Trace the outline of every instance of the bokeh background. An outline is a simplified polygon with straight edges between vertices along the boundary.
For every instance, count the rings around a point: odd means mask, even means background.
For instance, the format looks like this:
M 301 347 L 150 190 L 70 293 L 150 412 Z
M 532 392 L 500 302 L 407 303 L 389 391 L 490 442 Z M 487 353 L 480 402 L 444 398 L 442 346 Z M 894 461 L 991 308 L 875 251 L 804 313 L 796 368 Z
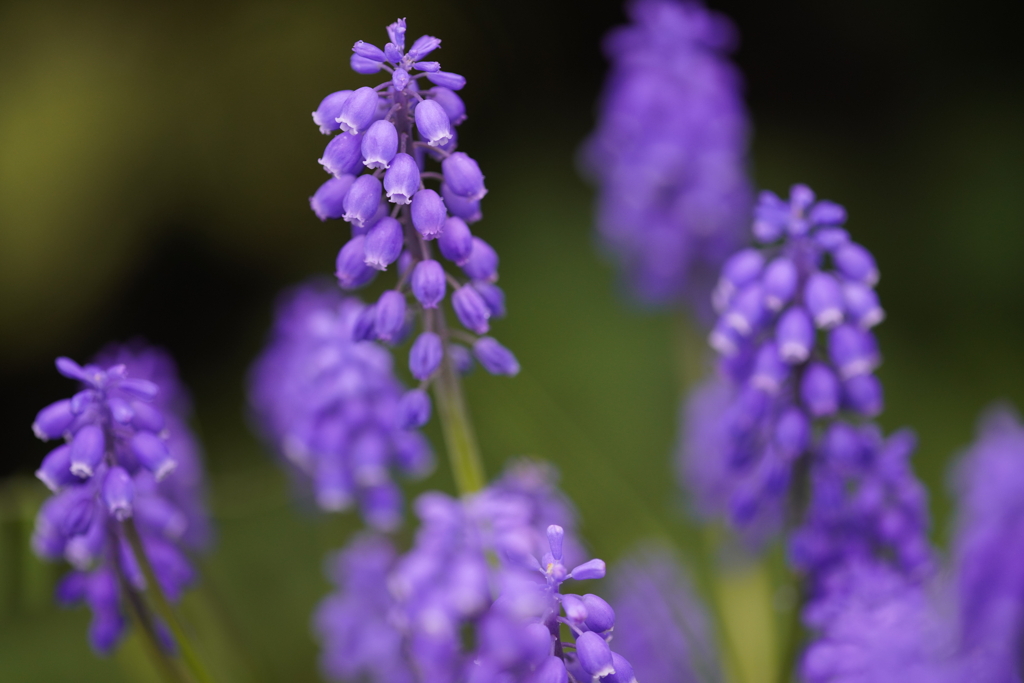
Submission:
M 137 642 L 107 661 L 94 658 L 84 640 L 88 611 L 52 607 L 51 586 L 60 570 L 34 560 L 26 543 L 44 488 L 30 476 L 46 449 L 28 429 L 36 410 L 72 390 L 51 365 L 56 354 L 85 360 L 107 342 L 141 336 L 172 351 L 195 398 L 195 424 L 205 444 L 218 534 L 217 551 L 201 563 L 207 580 L 184 607 L 226 681 L 317 681 L 315 646 L 308 629 L 309 611 L 326 590 L 321 558 L 358 526 L 352 516 L 322 518 L 299 505 L 246 420 L 243 375 L 263 343 L 275 295 L 283 286 L 329 271 L 346 232 L 342 223 L 320 224 L 308 209 L 307 198 L 326 177 L 316 161 L 325 143 L 308 116 L 324 94 L 367 82 L 347 68 L 350 45 L 359 38 L 383 44 L 385 24 L 407 15 L 411 33 L 443 37 L 443 67 L 466 75 L 469 119 L 460 130 L 460 145 L 482 163 L 490 190 L 479 232 L 499 250 L 511 315 L 496 330 L 525 367 L 519 379 L 471 376 L 467 391 L 490 472 L 523 453 L 553 460 L 582 516 L 584 533 L 597 555 L 613 561 L 646 536 L 669 539 L 691 558 L 698 575 L 709 571 L 670 471 L 684 361 L 676 315 L 633 307 L 595 248 L 591 226 L 592 195 L 576 169 L 576 148 L 591 127 L 604 68 L 599 37 L 624 17 L 619 1 L 419 2 L 54 1 L 0 1 L 0 680 L 19 682 L 152 680 Z M 886 429 L 910 424 L 921 437 L 915 467 L 931 489 L 936 539 L 944 539 L 951 517 L 945 482 L 948 463 L 971 438 L 978 412 L 998 398 L 1024 406 L 1024 71 L 1018 36 L 1023 17 L 1019 3 L 982 0 L 949 11 L 924 0 L 842 2 L 715 0 L 709 4 L 734 18 L 743 36 L 738 54 L 754 119 L 753 170 L 759 185 L 781 192 L 800 180 L 848 207 L 854 236 L 876 253 L 883 275 L 879 290 L 889 316 L 880 329 L 887 392 Z M 428 486 L 451 489 L 443 461 Z

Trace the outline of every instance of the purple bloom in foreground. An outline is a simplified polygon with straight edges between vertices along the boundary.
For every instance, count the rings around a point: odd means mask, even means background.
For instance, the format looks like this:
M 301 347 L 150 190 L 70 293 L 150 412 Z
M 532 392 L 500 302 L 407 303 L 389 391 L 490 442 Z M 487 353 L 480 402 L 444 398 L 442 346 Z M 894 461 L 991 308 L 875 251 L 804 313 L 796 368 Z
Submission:
M 489 488 L 460 501 L 436 492 L 423 494 L 414 504 L 421 523 L 411 550 L 400 557 L 384 539 L 363 536 L 337 555 L 331 576 L 339 588 L 321 604 L 314 622 L 324 648 L 322 664 L 330 678 L 363 677 L 382 683 L 397 681 L 589 681 L 595 678 L 611 683 L 635 681 L 629 662 L 608 647 L 616 612 L 598 595 L 561 593 L 565 581 L 604 577 L 604 563 L 599 560 L 578 563 L 583 556 L 572 531 L 573 515 L 551 481 L 549 471 L 527 462 L 514 467 Z M 474 635 L 475 647 L 467 652 L 463 636 L 469 629 Z M 558 636 L 563 624 L 570 635 L 565 641 Z M 545 519 L 562 521 L 565 526 L 545 523 Z
M 468 224 L 481 219 L 480 201 L 487 193 L 484 174 L 475 160 L 457 149 L 456 127 L 465 119 L 465 107 L 457 92 L 466 84 L 460 75 L 441 71 L 439 63 L 422 59 L 440 46 L 440 39 L 425 35 L 406 48 L 404 18 L 387 27 L 390 40 L 383 49 L 360 40 L 353 48 L 351 67 L 360 74 L 380 74 L 389 79 L 375 88 L 366 87 L 329 94 L 312 117 L 325 135 L 337 131 L 320 160 L 326 171 L 334 175 L 311 197 L 311 207 L 321 220 L 341 218 L 352 225 L 352 238 L 338 253 L 336 273 L 340 287 L 349 291 L 364 286 L 396 260 L 400 265 L 394 289 L 384 292 L 376 305 L 378 324 L 360 329 L 359 340 L 370 339 L 398 345 L 406 337 L 408 321 L 422 325 L 422 331 L 441 337 L 442 362 L 462 361 L 446 357 L 450 339 L 444 307 L 446 299 L 470 338 L 489 332 L 488 318 L 504 316 L 504 293 L 493 284 L 498 278 L 498 256 L 492 247 L 471 233 Z M 515 375 L 519 364 L 509 350 L 486 341 L 483 368 L 494 374 Z M 418 376 L 424 390 L 443 363 L 434 364 L 432 372 Z M 425 366 L 416 359 L 410 359 L 421 370 Z M 411 278 L 402 276 L 411 268 Z
M 740 76 L 726 56 L 736 42 L 736 31 L 724 16 L 709 11 L 695 0 L 640 0 L 627 6 L 632 24 L 614 30 L 605 40 L 605 52 L 612 65 L 602 96 L 597 129 L 585 147 L 585 166 L 598 188 L 597 224 L 604 244 L 622 266 L 627 283 L 642 300 L 658 303 L 686 302 L 707 318 L 707 298 L 723 260 L 741 244 L 751 205 L 752 192 L 746 170 L 749 129 L 748 116 L 742 100 Z
M 256 420 L 275 449 L 292 465 L 299 480 L 310 485 L 319 508 L 336 512 L 357 503 L 366 521 L 378 529 L 393 529 L 401 520 L 401 496 L 393 479 L 394 472 L 412 476 L 423 476 L 432 467 L 432 454 L 424 437 L 418 432 L 399 428 L 398 417 L 403 388 L 393 374 L 391 354 L 374 343 L 354 340 L 356 327 L 373 317 L 374 310 L 330 287 L 303 285 L 285 294 L 279 305 L 274 328 L 268 346 L 251 371 L 250 400 Z
M 667 551 L 660 549 L 646 549 L 634 553 L 614 567 L 611 576 L 610 594 L 616 610 L 616 629 L 615 646 L 633 665 L 637 679 L 646 683 L 695 683 L 722 679 L 711 624 L 676 559 Z
M 44 440 L 65 439 L 43 459 L 36 476 L 55 493 L 39 510 L 31 543 L 37 555 L 47 560 L 67 560 L 74 568 L 57 586 L 57 600 L 64 605 L 86 602 L 94 613 L 88 634 L 94 650 L 108 654 L 123 636 L 127 612 L 122 602 L 122 585 L 141 591 L 146 586 L 137 557 L 125 536 L 124 524 L 134 524 L 164 593 L 175 602 L 195 575 L 184 551 L 201 549 L 209 543 L 210 531 L 205 506 L 205 488 L 198 444 L 186 425 L 189 400 L 179 381 L 173 361 L 164 352 L 135 344 L 107 349 L 92 364 L 81 366 L 67 358 L 57 359 L 58 372 L 81 383 L 82 389 L 72 397 L 43 408 L 32 426 L 37 436 Z

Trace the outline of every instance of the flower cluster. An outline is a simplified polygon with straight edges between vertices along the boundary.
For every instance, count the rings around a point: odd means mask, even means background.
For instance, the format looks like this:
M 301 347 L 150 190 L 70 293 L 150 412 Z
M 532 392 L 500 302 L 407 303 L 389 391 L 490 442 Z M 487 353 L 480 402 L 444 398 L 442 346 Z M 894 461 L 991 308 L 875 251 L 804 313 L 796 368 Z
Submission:
M 412 344 L 408 360 L 411 373 L 423 385 L 406 396 L 404 413 L 410 426 L 420 426 L 429 419 L 430 403 L 424 388 L 448 357 L 456 367 L 467 363 L 466 347 L 451 346 L 442 306 L 451 285 L 451 307 L 467 333 L 456 333 L 471 342 L 473 354 L 489 373 L 515 376 L 520 366 L 511 352 L 487 335 L 491 319 L 505 316 L 505 295 L 497 285 L 499 256 L 487 242 L 473 235 L 468 225 L 481 219 L 480 202 L 487 192 L 478 162 L 456 148 L 456 126 L 466 118 L 464 104 L 456 92 L 465 86 L 464 77 L 441 70 L 437 61 L 423 61 L 442 41 L 429 35 L 420 37 L 405 51 L 406 20 L 401 19 L 388 27 L 389 40 L 383 49 L 359 40 L 352 49 L 351 68 L 364 75 L 385 71 L 392 77 L 378 86 L 331 93 L 322 102 L 312 117 L 325 135 L 337 131 L 319 161 L 333 177 L 321 186 L 309 201 L 320 220 L 341 218 L 351 224 L 352 237 L 337 254 L 336 275 L 341 288 L 352 291 L 369 283 L 377 273 L 396 263 L 399 282 L 363 312 L 354 332 L 358 340 L 373 339 L 394 345 L 403 342 L 412 331 L 414 314 L 418 314 L 423 328 Z M 434 245 L 444 260 L 458 267 L 466 280 L 460 281 L 434 256 Z M 440 163 L 440 172 L 425 170 L 430 160 Z M 422 78 L 434 85 L 424 90 Z
M 827 431 L 825 443 L 812 443 L 812 424 L 828 424 L 845 412 L 854 417 L 874 417 L 882 408 L 882 388 L 873 371 L 881 361 L 871 328 L 885 317 L 873 288 L 879 274 L 870 252 L 854 242 L 841 226 L 847 217 L 844 208 L 830 201 L 817 201 L 809 187 L 796 184 L 787 203 L 768 191 L 761 194 L 752 233 L 760 246 L 741 250 L 726 260 L 712 298 L 720 317 L 709 337 L 711 345 L 721 356 L 720 366 L 726 387 L 715 393 L 722 407 L 718 434 L 720 469 L 728 471 L 734 484 L 729 502 L 731 519 L 740 527 L 753 526 L 777 515 L 789 485 L 793 463 L 807 452 L 827 454 L 834 435 L 838 447 L 849 427 L 839 423 Z
M 57 370 L 64 376 L 82 383 L 82 389 L 72 397 L 47 406 L 38 414 L 32 428 L 40 439 L 66 439 L 45 457 L 36 475 L 55 494 L 39 509 L 32 545 L 38 556 L 52 560 L 66 559 L 75 569 L 61 581 L 56 592 L 61 603 L 87 602 L 94 613 L 89 632 L 92 645 L 100 653 L 110 652 L 122 635 L 126 624 L 122 596 L 125 590 L 143 590 L 147 582 L 124 525 L 133 525 L 141 539 L 141 546 L 167 598 L 177 600 L 194 575 L 183 549 L 201 549 L 210 539 L 203 498 L 202 470 L 197 444 L 185 425 L 187 399 L 178 383 L 172 360 L 157 350 L 127 347 L 108 350 L 93 364 L 82 366 L 67 358 L 57 358 Z
M 602 560 L 591 560 L 573 567 L 581 550 L 573 535 L 557 524 L 545 525 L 542 515 L 555 514 L 571 525 L 573 515 L 540 469 L 520 464 L 489 488 L 461 501 L 433 492 L 422 495 L 414 504 L 421 523 L 412 550 L 399 557 L 389 542 L 377 537 L 363 537 L 337 555 L 332 573 L 339 590 L 323 602 L 316 617 L 316 629 L 324 643 L 323 666 L 331 678 L 367 676 L 376 681 L 462 681 L 525 680 L 542 682 L 603 680 L 607 683 L 634 681 L 630 664 L 607 646 L 616 617 L 609 604 L 596 595 L 563 594 L 560 587 L 568 579 L 583 580 L 603 577 L 605 568 Z M 467 627 L 475 633 L 475 646 L 468 651 L 462 637 Z
M 336 288 L 311 284 L 298 287 L 282 296 L 269 345 L 251 370 L 250 401 L 259 427 L 303 481 L 311 482 L 316 503 L 323 510 L 340 511 L 357 501 L 365 519 L 377 529 L 392 529 L 401 521 L 402 495 L 391 475 L 394 470 L 410 476 L 423 476 L 432 468 L 433 456 L 428 443 L 418 431 L 403 428 L 400 417 L 404 389 L 392 373 L 392 355 L 375 343 L 354 340 L 353 331 L 368 307 L 354 298 L 343 296 Z
M 746 169 L 749 123 L 740 92 L 740 75 L 724 56 L 735 42 L 735 31 L 727 18 L 707 10 L 696 0 L 640 0 L 627 6 L 633 23 L 612 32 L 606 37 L 605 52 L 612 65 L 599 108 L 598 126 L 585 150 L 586 166 L 599 188 L 597 224 L 605 245 L 624 270 L 627 282 L 642 300 L 659 303 L 685 301 L 707 315 L 708 294 L 724 259 L 741 245 L 752 196 Z
M 658 548 L 645 548 L 631 553 L 629 558 L 615 565 L 611 578 L 610 595 L 616 607 L 617 632 L 615 642 L 616 648 L 633 664 L 637 679 L 646 683 L 696 683 L 700 681 L 718 681 L 723 679 L 713 635 L 713 628 L 676 559 L 668 551 Z

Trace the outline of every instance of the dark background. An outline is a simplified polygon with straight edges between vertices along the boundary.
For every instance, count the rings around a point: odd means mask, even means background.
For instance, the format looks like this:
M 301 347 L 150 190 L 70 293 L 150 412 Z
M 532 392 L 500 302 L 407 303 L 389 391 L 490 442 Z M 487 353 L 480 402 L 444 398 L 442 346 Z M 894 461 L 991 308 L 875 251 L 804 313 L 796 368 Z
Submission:
M 467 382 L 471 408 L 492 474 L 512 455 L 536 455 L 556 462 L 594 550 L 609 561 L 625 554 L 638 538 L 660 536 L 700 553 L 669 470 L 681 384 L 678 324 L 670 313 L 633 308 L 593 246 L 590 192 L 575 170 L 575 149 L 593 125 L 595 101 L 605 69 L 599 37 L 625 18 L 619 2 L 342 2 L 0 2 L 0 476 L 4 535 L 0 553 L 0 680 L 141 680 L 150 675 L 134 640 L 112 661 L 95 660 L 85 645 L 86 610 L 64 613 L 49 605 L 55 571 L 28 557 L 25 543 L 44 487 L 29 478 L 46 449 L 28 429 L 36 410 L 73 390 L 52 368 L 56 354 L 84 361 L 107 342 L 141 335 L 173 352 L 195 397 L 196 425 L 206 445 L 220 544 L 203 568 L 209 579 L 189 609 L 198 630 L 234 631 L 234 654 L 217 655 L 220 668 L 255 672 L 258 680 L 317 680 L 307 615 L 327 587 L 320 575 L 321 557 L 356 527 L 351 515 L 326 520 L 301 511 L 245 420 L 244 373 L 262 344 L 277 291 L 312 274 L 330 272 L 345 224 L 317 222 L 305 200 L 326 177 L 316 161 L 325 143 L 308 117 L 324 94 L 371 81 L 348 70 L 349 46 L 359 38 L 383 45 L 385 24 L 407 15 L 411 39 L 426 32 L 445 40 L 437 60 L 470 80 L 463 94 L 471 118 L 460 128 L 460 146 L 481 162 L 490 190 L 479 232 L 499 250 L 510 312 L 495 333 L 518 354 L 525 371 L 513 381 L 476 374 Z M 797 181 L 848 207 L 852 235 L 875 253 L 883 274 L 879 291 L 889 319 L 879 328 L 887 392 L 886 429 L 912 425 L 922 439 L 915 466 L 930 487 L 940 542 L 950 519 L 944 479 L 949 460 L 971 439 L 978 412 L 997 398 L 1024 405 L 1024 63 L 1019 46 L 1020 4 L 988 0 L 948 9 L 923 1 L 879 2 L 711 2 L 737 22 L 743 39 L 738 54 L 754 122 L 752 168 L 758 185 L 783 193 Z M 451 490 L 444 462 L 425 485 Z

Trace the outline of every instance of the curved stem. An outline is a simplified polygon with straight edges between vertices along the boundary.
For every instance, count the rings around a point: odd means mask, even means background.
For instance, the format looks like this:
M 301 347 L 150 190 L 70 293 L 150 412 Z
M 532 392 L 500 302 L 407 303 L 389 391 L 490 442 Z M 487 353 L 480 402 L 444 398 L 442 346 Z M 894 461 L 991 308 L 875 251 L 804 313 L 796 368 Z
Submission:
M 169 628 L 181 652 L 183 662 L 198 683 L 213 683 L 213 680 L 199 659 L 181 623 L 162 590 L 154 570 L 145 552 L 143 544 L 133 520 L 129 519 L 122 526 L 125 535 L 131 546 L 147 583 L 146 591 L 156 612 Z

